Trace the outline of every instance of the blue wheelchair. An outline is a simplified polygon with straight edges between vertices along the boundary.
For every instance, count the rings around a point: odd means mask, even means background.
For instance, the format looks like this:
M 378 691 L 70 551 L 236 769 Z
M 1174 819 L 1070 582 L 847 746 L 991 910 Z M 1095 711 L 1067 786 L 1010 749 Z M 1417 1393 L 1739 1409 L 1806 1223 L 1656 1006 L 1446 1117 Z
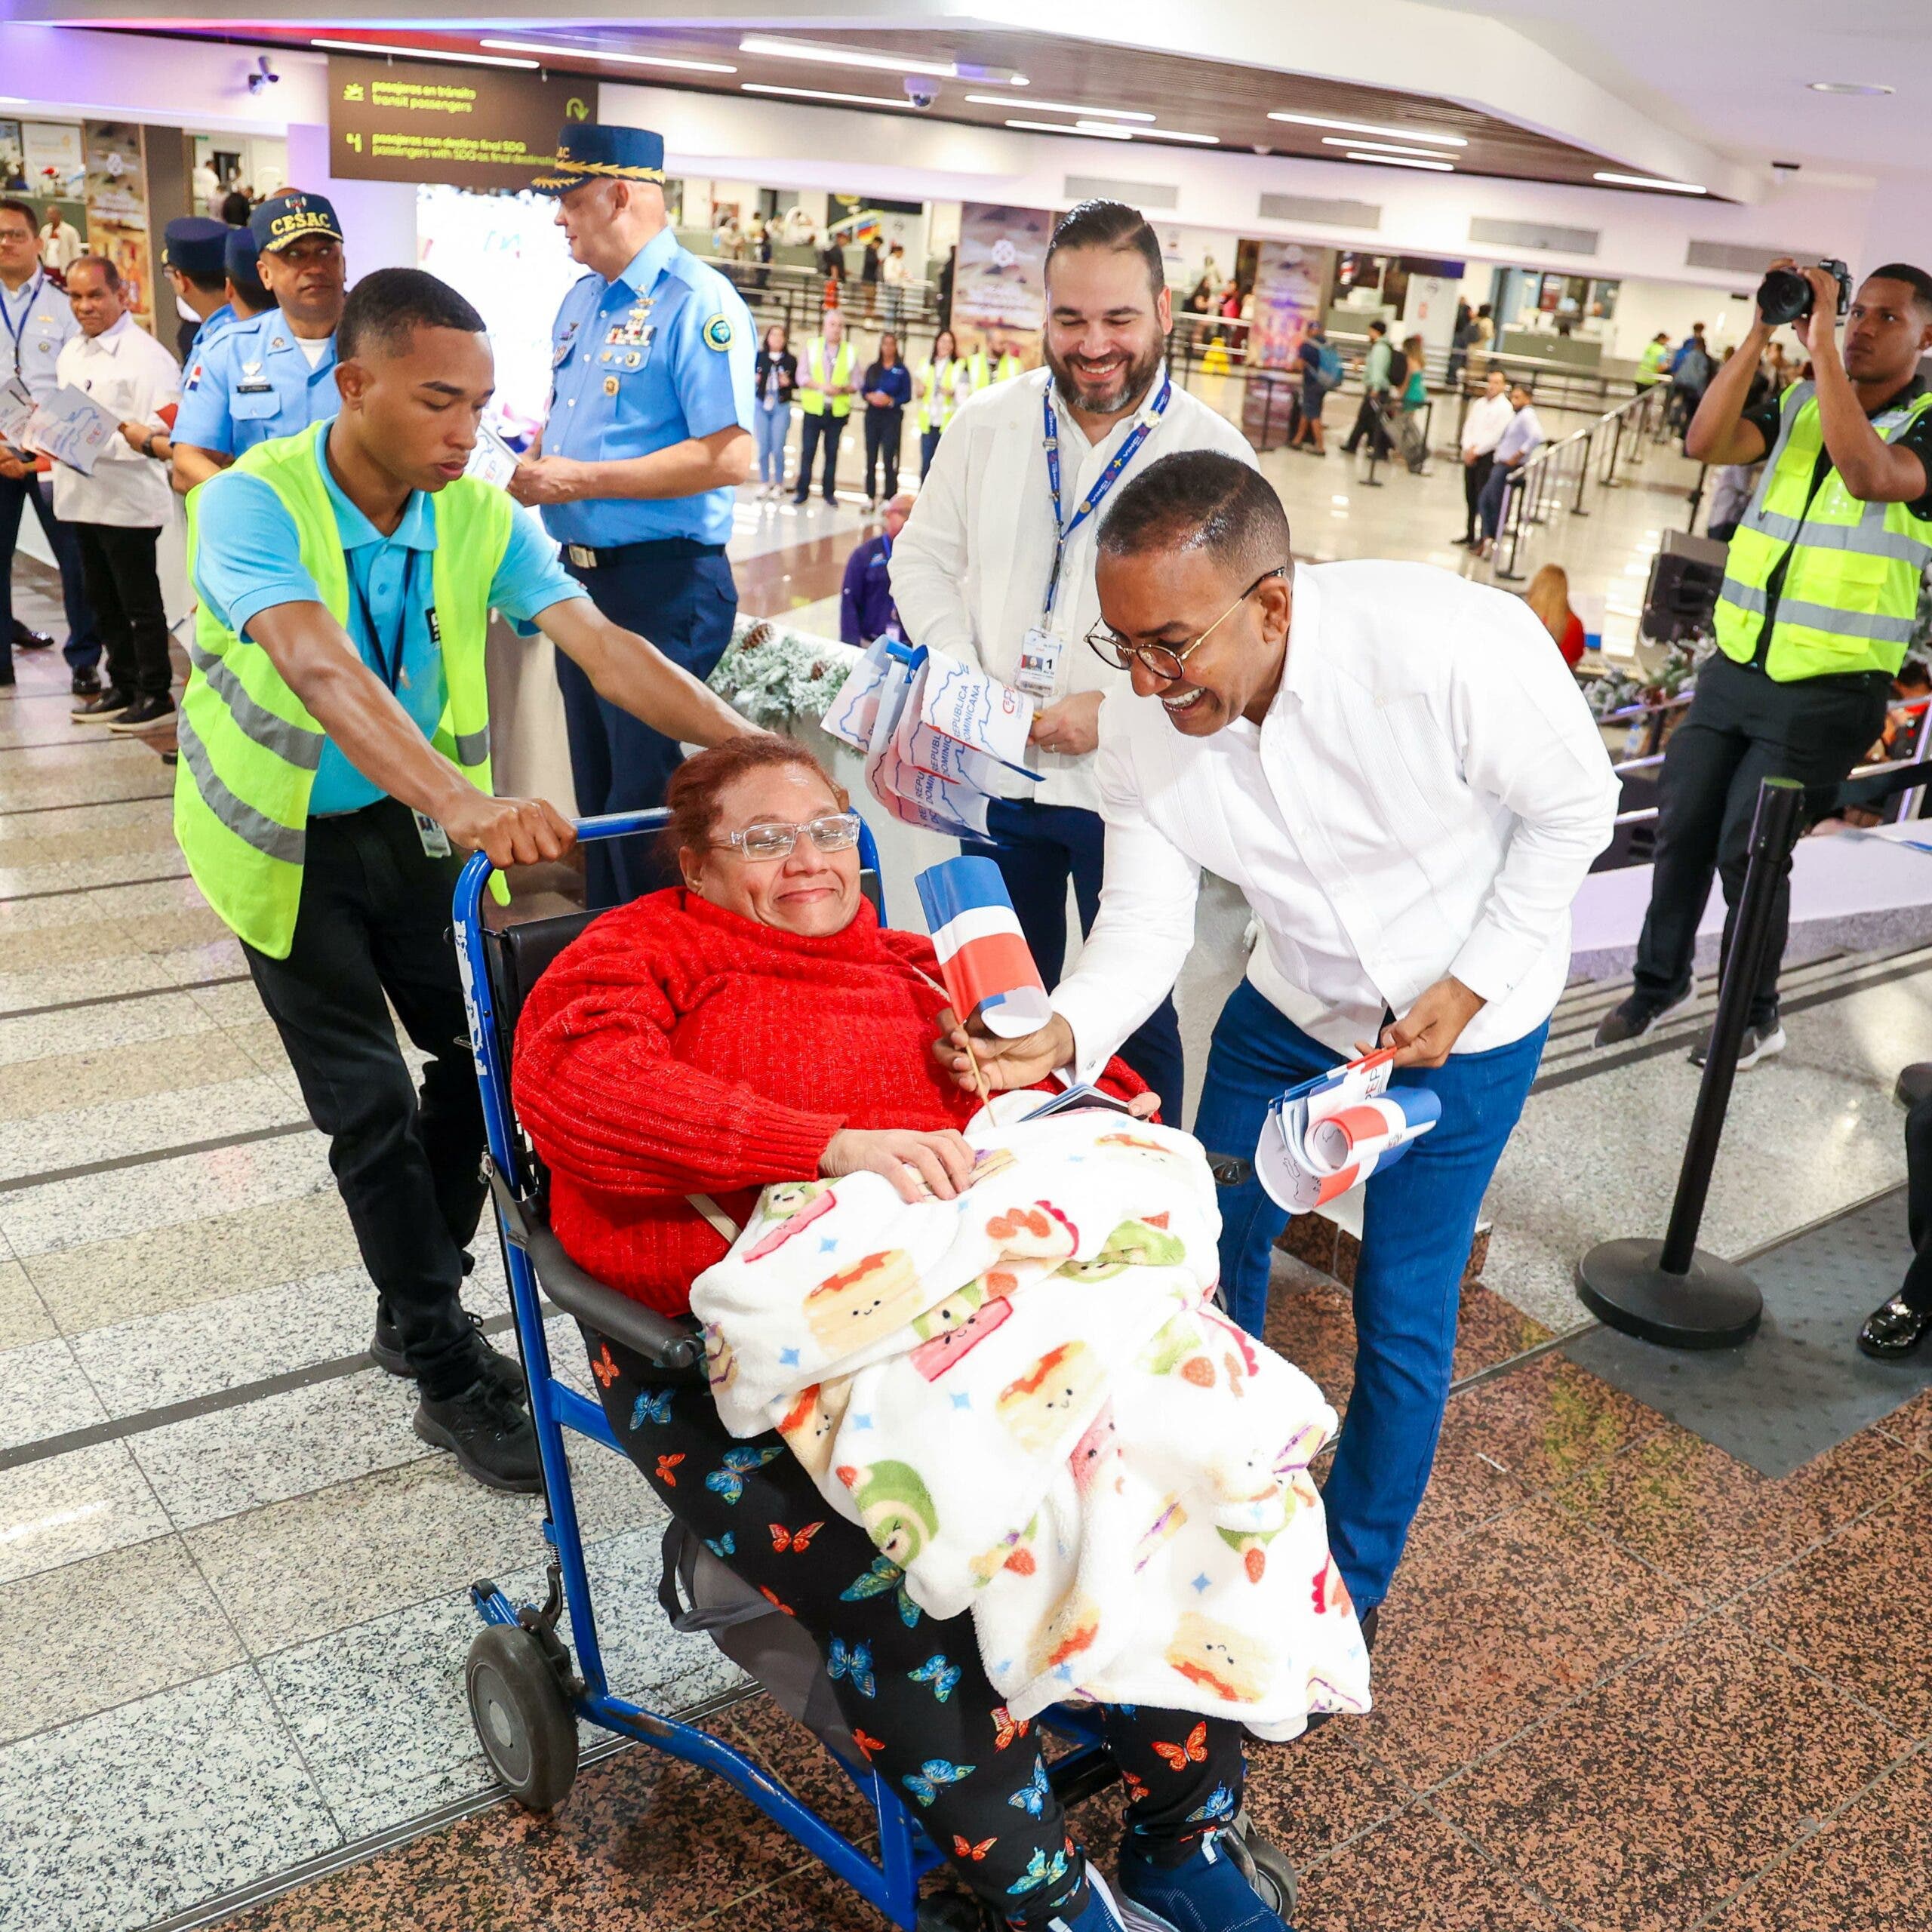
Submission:
M 481 1623 L 467 1657 L 465 1688 L 484 1754 L 509 1795 L 534 1812 L 553 1810 L 570 1793 L 579 1764 L 578 1718 L 722 1777 L 893 1923 L 912 1932 L 964 1932 L 986 1924 L 979 1905 L 961 1891 L 920 1897 L 920 1879 L 944 1861 L 942 1853 L 857 1748 L 838 1710 L 815 1645 L 672 1518 L 666 1531 L 660 1599 L 676 1628 L 703 1632 L 815 1734 L 876 1813 L 878 1854 L 870 1857 L 740 1751 L 712 1732 L 629 1701 L 610 1688 L 601 1651 L 563 1435 L 566 1428 L 622 1454 L 602 1407 L 554 1375 L 544 1327 L 545 1301 L 673 1374 L 704 1384 L 703 1349 L 694 1324 L 668 1318 L 591 1277 L 568 1257 L 547 1223 L 546 1174 L 515 1118 L 509 1075 L 516 1020 L 537 978 L 596 915 L 584 910 L 486 928 L 481 905 L 494 868 L 481 852 L 464 866 L 454 896 L 454 930 L 488 1136 L 486 1163 L 542 1465 L 549 1557 L 545 1602 L 518 1604 L 488 1579 L 470 1586 Z M 1048 1767 L 1054 1792 L 1069 1808 L 1118 1780 L 1092 1712 L 1061 1706 L 1041 1721 L 1069 1746 Z M 1290 1861 L 1250 1827 L 1244 1814 L 1224 1841 L 1267 1904 L 1291 1918 L 1297 1881 Z M 651 834 L 666 820 L 662 811 L 606 816 L 577 826 L 581 841 Z M 864 888 L 884 918 L 875 844 L 866 827 L 860 845 Z

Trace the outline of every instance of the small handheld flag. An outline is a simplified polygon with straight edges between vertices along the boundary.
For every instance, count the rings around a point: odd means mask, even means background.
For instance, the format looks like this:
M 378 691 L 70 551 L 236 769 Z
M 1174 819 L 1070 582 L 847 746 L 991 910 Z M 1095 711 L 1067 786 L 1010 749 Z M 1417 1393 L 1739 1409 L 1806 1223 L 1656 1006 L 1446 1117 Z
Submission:
M 1414 1141 L 1435 1126 L 1441 1109 L 1435 1091 L 1416 1086 L 1389 1087 L 1395 1050 L 1383 1049 L 1286 1091 L 1272 1102 L 1255 1154 L 1256 1172 L 1268 1195 L 1292 1214 L 1304 1213 L 1332 1200 L 1398 1159 Z
M 946 991 L 962 1023 L 977 1011 L 989 1031 L 1003 1038 L 1019 1038 L 1046 1024 L 1052 1009 L 997 866 L 985 857 L 961 856 L 917 874 L 915 881 Z

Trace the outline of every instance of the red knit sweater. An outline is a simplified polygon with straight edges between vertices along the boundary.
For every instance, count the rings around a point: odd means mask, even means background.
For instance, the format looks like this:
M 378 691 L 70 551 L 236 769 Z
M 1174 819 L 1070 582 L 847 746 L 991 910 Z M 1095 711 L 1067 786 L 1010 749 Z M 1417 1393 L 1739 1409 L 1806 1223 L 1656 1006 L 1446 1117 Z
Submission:
M 931 943 L 924 935 L 880 928 L 869 903 L 841 933 L 810 938 L 764 925 L 675 888 L 650 895 L 600 918 L 541 976 L 518 1023 L 513 1085 L 518 1117 L 552 1174 L 551 1224 L 568 1254 L 598 1278 L 667 1314 L 688 1311 L 689 1282 L 724 1253 L 726 1243 L 683 1197 L 708 1193 L 740 1223 L 765 1184 L 815 1177 L 826 1144 L 840 1128 L 935 1130 L 963 1126 L 978 1101 L 952 1084 L 931 1056 L 944 995 L 919 975 L 939 976 Z M 1124 1095 L 1143 1091 L 1143 1083 L 1115 1060 L 1106 1084 Z

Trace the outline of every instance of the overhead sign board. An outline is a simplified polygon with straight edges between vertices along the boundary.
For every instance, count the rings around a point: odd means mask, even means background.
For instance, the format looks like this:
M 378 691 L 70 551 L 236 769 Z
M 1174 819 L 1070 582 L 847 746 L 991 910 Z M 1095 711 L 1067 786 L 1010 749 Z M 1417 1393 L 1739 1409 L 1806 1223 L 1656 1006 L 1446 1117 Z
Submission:
M 521 189 L 552 159 L 561 128 L 594 118 L 595 83 L 577 76 L 480 69 L 411 59 L 395 61 L 331 54 L 329 60 L 331 173 L 334 177 L 448 184 L 468 189 Z

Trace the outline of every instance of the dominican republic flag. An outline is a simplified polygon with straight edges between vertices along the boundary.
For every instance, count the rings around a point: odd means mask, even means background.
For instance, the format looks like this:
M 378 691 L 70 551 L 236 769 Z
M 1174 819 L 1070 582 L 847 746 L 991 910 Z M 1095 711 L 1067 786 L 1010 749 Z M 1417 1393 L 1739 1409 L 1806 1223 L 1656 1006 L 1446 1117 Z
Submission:
M 995 863 L 983 857 L 958 857 L 917 874 L 915 882 L 948 995 L 962 1022 L 977 1011 L 989 1030 L 1001 1038 L 1017 1038 L 1038 1029 L 1051 1017 L 1048 996 Z

